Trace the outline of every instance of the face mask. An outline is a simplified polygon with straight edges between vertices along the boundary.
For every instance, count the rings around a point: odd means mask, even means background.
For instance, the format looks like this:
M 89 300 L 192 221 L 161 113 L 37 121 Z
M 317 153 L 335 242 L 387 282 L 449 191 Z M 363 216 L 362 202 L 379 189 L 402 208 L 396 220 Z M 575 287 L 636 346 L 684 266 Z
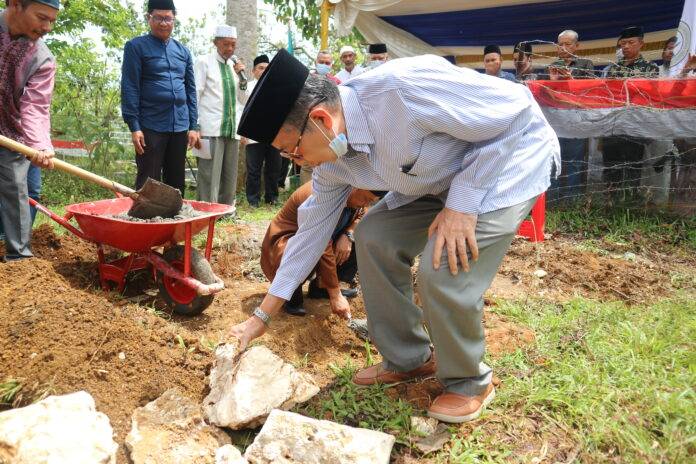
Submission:
M 346 135 L 343 133 L 335 135 L 335 138 L 332 140 L 328 137 L 316 122 L 312 118 L 312 122 L 322 134 L 329 142 L 329 148 L 340 158 L 345 155 L 348 151 L 348 144 Z
M 317 74 L 322 75 L 327 75 L 331 70 L 331 66 L 325 64 L 319 63 L 317 65 L 316 63 L 316 68 Z
M 385 63 L 387 61 L 383 60 L 374 60 L 370 62 L 368 67 L 371 69 L 377 68 L 379 66 Z

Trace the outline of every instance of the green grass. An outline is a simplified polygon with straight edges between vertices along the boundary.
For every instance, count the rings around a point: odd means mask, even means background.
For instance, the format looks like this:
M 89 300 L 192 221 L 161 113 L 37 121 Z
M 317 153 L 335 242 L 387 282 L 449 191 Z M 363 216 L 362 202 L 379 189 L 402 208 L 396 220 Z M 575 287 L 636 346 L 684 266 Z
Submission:
M 530 441 L 545 442 L 559 433 L 578 450 L 578 459 L 583 462 L 647 462 L 688 463 L 696 452 L 696 320 L 696 303 L 691 295 L 682 295 L 644 307 L 628 307 L 620 303 L 600 303 L 588 300 L 576 300 L 565 304 L 500 302 L 495 311 L 534 329 L 537 337 L 536 346 L 525 351 L 519 350 L 490 363 L 503 383 L 490 409 L 470 432 L 455 436 L 448 451 L 438 457 L 444 462 L 472 462 L 527 461 L 529 457 L 520 460 L 519 445 Z
M 23 387 L 22 381 L 13 378 L 9 378 L 0 383 L 0 408 L 4 406 L 4 407 L 13 406 L 19 395 Z
M 341 366 L 331 366 L 336 378 L 334 385 L 322 392 L 318 398 L 306 405 L 296 408 L 297 412 L 312 417 L 320 419 L 326 419 L 351 426 L 383 431 L 395 435 L 398 443 L 407 444 L 410 427 L 410 417 L 417 414 L 410 404 L 399 399 L 394 399 L 387 394 L 385 386 L 381 385 L 376 385 L 368 387 L 358 387 L 352 383 L 351 379 L 356 370 L 355 366 L 349 362 Z
M 645 245 L 657 243 L 685 247 L 696 252 L 696 217 L 675 217 L 665 213 L 638 208 L 634 209 L 617 207 L 609 209 L 577 205 L 572 208 L 548 210 L 546 218 L 546 229 L 551 232 L 576 235 L 582 238 L 602 238 L 612 242 L 625 243 L 640 242 Z

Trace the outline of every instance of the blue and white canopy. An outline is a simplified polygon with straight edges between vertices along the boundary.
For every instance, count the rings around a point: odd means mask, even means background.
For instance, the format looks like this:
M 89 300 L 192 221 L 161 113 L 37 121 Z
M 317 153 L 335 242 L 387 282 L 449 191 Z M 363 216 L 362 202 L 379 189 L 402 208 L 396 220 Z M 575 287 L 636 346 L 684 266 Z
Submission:
M 495 44 L 500 46 L 506 60 L 505 67 L 511 67 L 512 47 L 522 40 L 539 44 L 534 46 L 535 65 L 547 64 L 557 53 L 553 44 L 562 30 L 571 29 L 579 33 L 581 44 L 579 54 L 591 57 L 598 66 L 615 59 L 616 40 L 624 26 L 635 25 L 642 26 L 645 31 L 644 55 L 647 60 L 659 59 L 665 40 L 675 35 L 684 6 L 684 0 L 474 0 L 329 0 L 335 6 L 334 21 L 340 34 L 348 34 L 354 25 L 369 42 L 386 42 L 392 56 L 407 56 L 428 53 L 453 56 L 458 64 L 482 68 L 482 50 L 485 45 Z

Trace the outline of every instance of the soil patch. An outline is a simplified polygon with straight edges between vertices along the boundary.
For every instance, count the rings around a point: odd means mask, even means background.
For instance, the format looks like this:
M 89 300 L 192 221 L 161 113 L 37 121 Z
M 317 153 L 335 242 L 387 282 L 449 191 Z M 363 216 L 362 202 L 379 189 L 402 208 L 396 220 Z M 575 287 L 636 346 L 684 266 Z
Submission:
M 490 291 L 492 295 L 505 298 L 541 297 L 558 301 L 563 301 L 579 296 L 605 301 L 621 300 L 629 304 L 639 304 L 651 302 L 655 297 L 666 296 L 677 289 L 671 284 L 674 273 L 694 274 L 685 264 L 666 261 L 657 254 L 647 257 L 630 252 L 616 253 L 601 249 L 596 251 L 583 250 L 581 244 L 569 239 L 558 238 L 535 244 L 521 239 L 515 240 L 505 259 Z M 534 273 L 540 270 L 546 273 L 542 278 Z

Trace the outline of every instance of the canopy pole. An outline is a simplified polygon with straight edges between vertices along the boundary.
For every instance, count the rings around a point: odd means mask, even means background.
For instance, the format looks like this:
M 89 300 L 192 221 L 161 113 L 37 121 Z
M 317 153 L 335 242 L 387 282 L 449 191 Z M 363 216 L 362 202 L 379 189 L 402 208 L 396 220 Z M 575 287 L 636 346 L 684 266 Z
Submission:
M 329 0 L 324 0 L 321 6 L 321 50 L 328 50 L 329 19 L 330 13 L 330 5 Z

